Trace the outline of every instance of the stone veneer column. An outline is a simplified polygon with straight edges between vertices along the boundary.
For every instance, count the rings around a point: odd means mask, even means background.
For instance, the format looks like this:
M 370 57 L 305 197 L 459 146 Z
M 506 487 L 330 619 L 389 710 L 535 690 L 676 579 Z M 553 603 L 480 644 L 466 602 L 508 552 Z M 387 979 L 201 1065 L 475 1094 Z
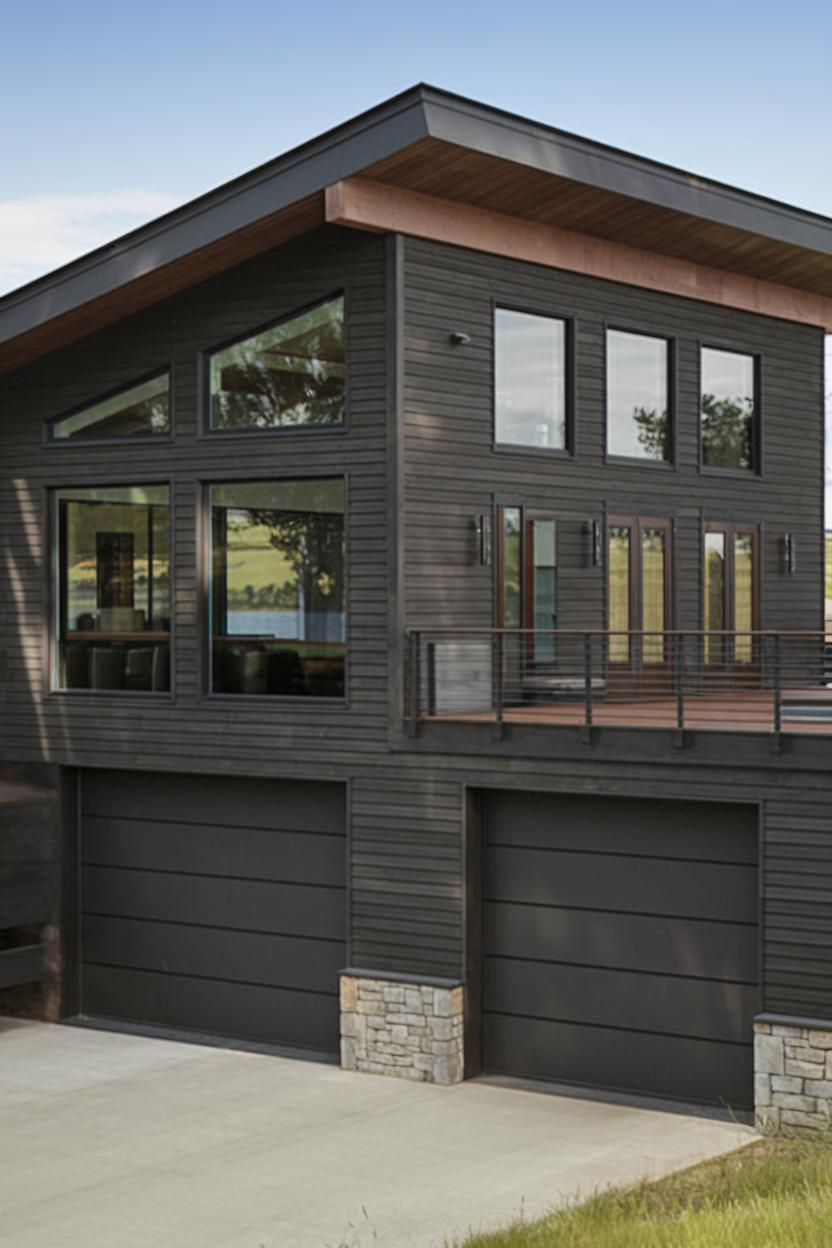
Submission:
M 832 1122 L 832 1029 L 826 1029 L 822 1023 L 780 1023 L 760 1020 L 754 1023 L 755 1112 L 757 1129 L 766 1134 L 806 1129 L 824 1129 Z
M 458 981 L 388 976 L 377 972 L 351 971 L 342 972 L 340 983 L 341 1017 L 341 1064 L 343 1069 L 379 1074 L 444 1085 L 454 1084 L 463 1080 L 464 994 L 462 985 Z

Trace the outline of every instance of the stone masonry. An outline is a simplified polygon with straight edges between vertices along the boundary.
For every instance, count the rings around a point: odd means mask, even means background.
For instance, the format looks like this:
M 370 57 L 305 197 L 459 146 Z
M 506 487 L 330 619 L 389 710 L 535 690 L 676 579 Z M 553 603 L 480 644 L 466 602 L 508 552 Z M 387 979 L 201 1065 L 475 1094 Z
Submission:
M 816 1029 L 809 1025 L 787 1025 L 758 1021 L 755 1025 L 755 1104 L 757 1129 L 766 1135 L 804 1129 L 824 1129 L 832 1120 L 832 1031 Z
M 461 1082 L 464 1071 L 463 1042 L 463 986 L 451 981 L 414 982 L 373 977 L 343 974 L 340 981 L 341 1011 L 341 1063 L 343 1069 L 379 1074 L 444 1085 Z

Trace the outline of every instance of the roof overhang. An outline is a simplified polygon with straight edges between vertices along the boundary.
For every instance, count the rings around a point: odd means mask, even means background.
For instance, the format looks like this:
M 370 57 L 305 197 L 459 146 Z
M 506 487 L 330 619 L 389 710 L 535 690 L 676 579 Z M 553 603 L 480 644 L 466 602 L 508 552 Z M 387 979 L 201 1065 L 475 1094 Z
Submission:
M 745 307 L 832 329 L 832 220 L 544 126 L 429 87 L 418 86 L 226 185 L 0 299 L 0 371 L 8 371 L 327 221 L 339 220 L 324 196 L 327 189 L 361 176 L 401 208 L 407 194 L 428 197 L 434 216 L 438 201 L 524 222 L 521 231 L 555 256 L 564 232 L 630 249 L 630 275 L 616 278 L 661 289 L 645 278 L 658 255 L 700 270 L 700 280 L 677 292 L 709 300 L 726 273 L 748 280 L 730 289 L 745 290 Z M 343 219 L 342 224 L 419 233 L 400 211 L 385 224 Z M 450 242 L 472 245 L 458 230 Z

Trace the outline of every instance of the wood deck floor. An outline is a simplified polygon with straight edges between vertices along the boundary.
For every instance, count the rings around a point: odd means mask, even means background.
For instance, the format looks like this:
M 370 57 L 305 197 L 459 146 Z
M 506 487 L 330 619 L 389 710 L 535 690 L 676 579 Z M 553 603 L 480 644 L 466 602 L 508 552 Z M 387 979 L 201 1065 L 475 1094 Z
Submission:
M 737 692 L 686 696 L 684 706 L 684 728 L 692 730 L 769 733 L 774 732 L 774 695 L 768 691 L 743 691 Z M 597 701 L 593 706 L 592 722 L 595 727 L 673 729 L 677 728 L 677 705 L 674 697 L 657 697 L 650 699 Z M 584 702 L 564 700 L 504 708 L 504 724 L 581 727 L 585 722 Z M 814 689 L 791 689 L 784 697 L 782 732 L 815 735 L 832 735 L 832 718 L 790 718 L 796 707 L 826 706 L 832 716 L 832 691 Z M 493 711 L 437 713 L 426 717 L 428 722 L 493 723 L 496 717 Z

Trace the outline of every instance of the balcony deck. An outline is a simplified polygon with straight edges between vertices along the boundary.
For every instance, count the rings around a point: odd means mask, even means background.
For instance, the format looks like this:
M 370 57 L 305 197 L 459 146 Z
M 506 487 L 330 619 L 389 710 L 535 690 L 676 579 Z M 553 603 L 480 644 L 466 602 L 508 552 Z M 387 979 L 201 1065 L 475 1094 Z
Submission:
M 773 732 L 775 701 L 773 693 L 760 691 L 687 696 L 685 700 L 684 730 L 766 733 Z M 676 697 L 656 698 L 593 702 L 591 725 L 600 728 L 631 728 L 675 730 L 678 726 Z M 789 689 L 789 702 L 782 707 L 781 732 L 832 735 L 832 688 L 825 697 L 813 688 L 802 691 Z M 504 724 L 533 725 L 548 727 L 581 727 L 587 723 L 585 707 L 580 701 L 562 701 L 536 705 L 508 706 L 503 709 L 501 719 Z M 423 722 L 462 723 L 469 724 L 498 722 L 497 711 L 465 711 L 422 715 Z M 829 707 L 829 718 L 803 715 L 803 709 L 821 705 Z
M 420 631 L 410 634 L 410 722 L 417 723 L 524 725 L 584 729 L 620 728 L 832 736 L 832 645 L 825 633 L 627 632 L 493 629 Z

